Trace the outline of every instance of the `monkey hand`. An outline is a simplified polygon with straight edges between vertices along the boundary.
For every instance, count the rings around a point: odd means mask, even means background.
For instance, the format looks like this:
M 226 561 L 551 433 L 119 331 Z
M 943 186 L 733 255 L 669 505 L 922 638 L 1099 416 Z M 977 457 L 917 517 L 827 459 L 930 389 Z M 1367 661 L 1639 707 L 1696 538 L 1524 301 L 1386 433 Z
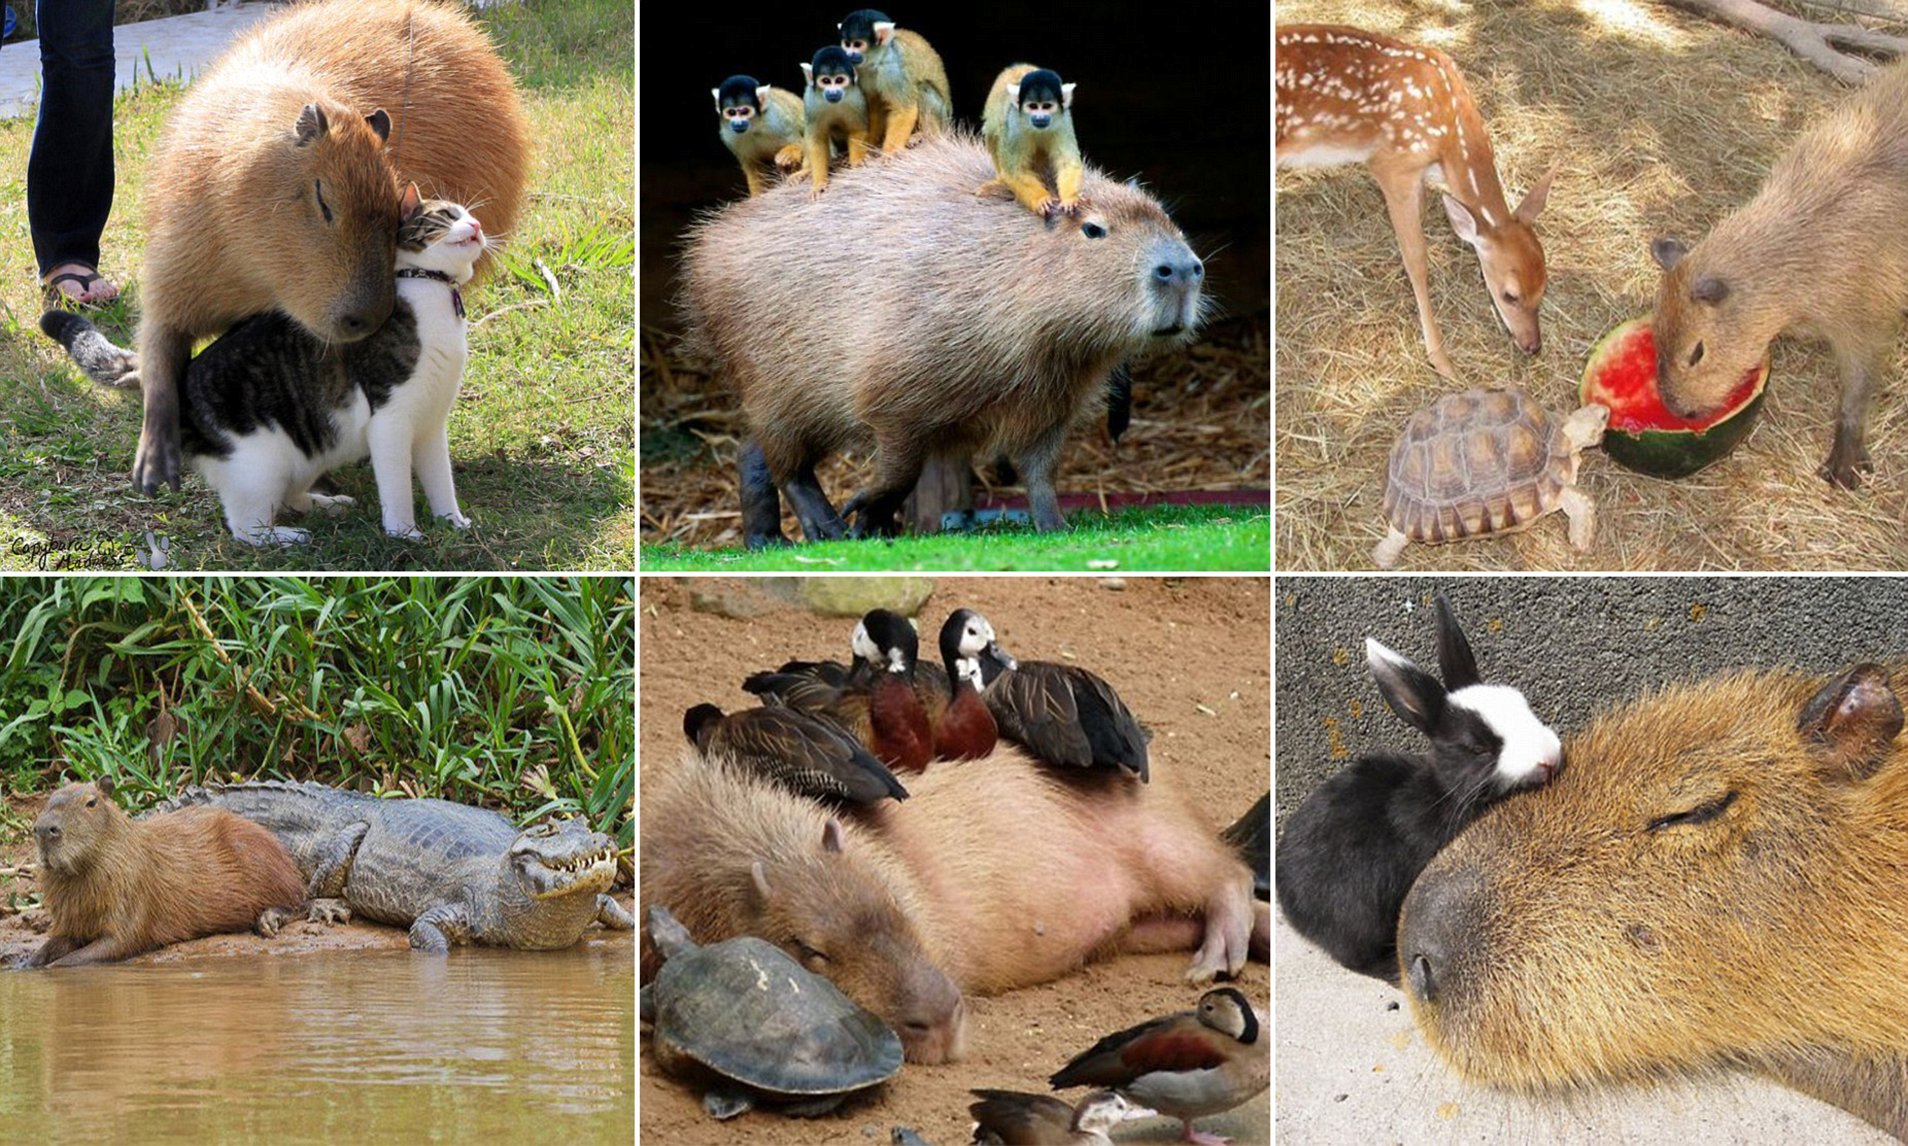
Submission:
M 1084 199 L 1075 199 L 1070 202 L 1059 198 L 1049 197 L 1041 202 L 1037 210 L 1043 218 L 1051 219 L 1056 216 L 1077 217 L 1085 207 Z
M 786 173 L 798 173 L 804 162 L 804 150 L 799 144 L 788 144 L 779 150 L 775 155 L 773 161 L 776 167 Z

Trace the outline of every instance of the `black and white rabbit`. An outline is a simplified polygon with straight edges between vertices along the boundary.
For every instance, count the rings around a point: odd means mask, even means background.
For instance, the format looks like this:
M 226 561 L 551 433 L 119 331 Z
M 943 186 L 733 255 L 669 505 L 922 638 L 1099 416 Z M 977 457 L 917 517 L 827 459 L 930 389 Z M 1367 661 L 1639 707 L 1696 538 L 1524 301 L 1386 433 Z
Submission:
M 1395 983 L 1399 979 L 1395 943 L 1400 906 L 1412 884 L 1431 859 L 1469 823 L 1508 794 L 1546 782 L 1562 764 L 1559 736 L 1533 714 L 1523 694 L 1511 686 L 1482 684 L 1471 648 L 1442 594 L 1437 597 L 1438 657 L 1443 684 L 1377 640 L 1366 639 L 1367 663 L 1378 687 L 1392 711 L 1432 738 L 1432 752 L 1420 755 L 1376 753 L 1362 757 L 1316 789 L 1291 817 L 1278 844 L 1275 874 L 1279 904 L 1293 927 L 1350 969 Z

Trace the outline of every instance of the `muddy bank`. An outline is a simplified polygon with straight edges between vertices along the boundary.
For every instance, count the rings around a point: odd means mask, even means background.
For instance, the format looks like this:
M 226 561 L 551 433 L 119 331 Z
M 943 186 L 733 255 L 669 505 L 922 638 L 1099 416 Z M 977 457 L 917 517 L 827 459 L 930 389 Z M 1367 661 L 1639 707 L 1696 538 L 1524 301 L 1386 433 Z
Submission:
M 1269 787 L 1270 681 L 1266 654 L 1270 600 L 1267 582 L 1227 578 L 1126 578 L 1114 589 L 1084 578 L 947 579 L 939 580 L 918 619 L 931 633 L 954 607 L 976 607 L 992 621 L 1003 644 L 1017 657 L 1079 663 L 1110 679 L 1137 716 L 1152 729 L 1151 766 L 1191 796 L 1215 831 L 1245 811 Z M 1053 983 L 988 998 L 968 996 L 967 1058 L 944 1066 L 907 1065 L 892 1083 L 832 1115 L 807 1121 L 757 1112 L 725 1125 L 704 1114 L 697 1094 L 655 1069 L 647 1050 L 640 1059 L 640 1134 L 644 1141 L 713 1146 L 738 1141 L 887 1143 L 892 1125 L 911 1126 L 937 1146 L 967 1141 L 969 1089 L 984 1087 L 1046 1092 L 1045 1077 L 1102 1036 L 1150 1017 L 1192 1007 L 1200 992 L 1182 980 L 1191 953 L 1126 957 L 1098 963 Z M 845 657 L 854 621 L 816 616 L 801 608 L 775 606 L 745 620 L 693 610 L 690 582 L 650 577 L 642 588 L 641 789 L 675 767 L 682 754 L 681 717 L 685 708 L 706 701 L 731 709 L 755 703 L 738 685 L 745 674 L 795 657 Z M 1199 1128 L 1249 1143 L 1270 1141 L 1270 1092 L 1231 1112 L 1197 1121 Z M 1119 1141 L 1173 1141 L 1179 1122 L 1159 1119 L 1122 1127 Z M 1269 1011 L 1269 969 L 1255 962 L 1237 983 L 1263 1015 Z

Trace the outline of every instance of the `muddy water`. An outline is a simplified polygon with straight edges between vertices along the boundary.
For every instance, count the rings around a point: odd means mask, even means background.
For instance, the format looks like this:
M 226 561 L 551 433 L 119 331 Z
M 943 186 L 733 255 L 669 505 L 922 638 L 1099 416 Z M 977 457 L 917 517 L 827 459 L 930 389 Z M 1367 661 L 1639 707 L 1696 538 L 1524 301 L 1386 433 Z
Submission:
M 0 1138 L 19 1143 L 177 1138 L 203 1142 L 304 1140 L 630 1142 L 634 1124 L 634 970 L 630 945 L 598 943 L 565 952 L 523 953 L 460 949 L 446 959 L 363 951 L 0 974 Z

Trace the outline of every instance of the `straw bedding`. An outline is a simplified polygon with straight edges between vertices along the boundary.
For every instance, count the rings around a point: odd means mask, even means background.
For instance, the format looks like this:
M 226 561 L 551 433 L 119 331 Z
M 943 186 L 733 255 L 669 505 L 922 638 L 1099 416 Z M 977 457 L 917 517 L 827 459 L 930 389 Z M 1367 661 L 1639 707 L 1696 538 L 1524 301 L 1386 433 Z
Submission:
M 1483 108 L 1511 205 L 1553 164 L 1561 168 L 1537 228 L 1550 262 L 1542 356 L 1527 358 L 1509 342 L 1485 294 L 1474 254 L 1455 237 L 1431 198 L 1424 212 L 1433 308 L 1460 382 L 1436 376 L 1424 358 L 1412 296 L 1377 187 L 1361 167 L 1277 172 L 1275 341 L 1276 551 L 1280 570 L 1371 568 L 1371 548 L 1386 532 L 1380 509 L 1388 450 L 1409 413 L 1462 385 L 1522 385 L 1555 414 L 1574 408 L 1577 382 L 1590 349 L 1606 330 L 1653 307 L 1658 274 L 1647 245 L 1658 234 L 1693 241 L 1756 190 L 1771 164 L 1802 126 L 1846 90 L 1773 43 L 1711 24 L 1666 6 L 1618 0 L 1461 5 L 1283 0 L 1278 23 L 1349 23 L 1443 48 L 1458 62 Z M 1867 435 L 1876 470 L 1856 492 L 1834 490 L 1815 474 L 1830 445 L 1841 382 L 1824 346 L 1787 338 L 1776 344 L 1769 392 L 1758 428 L 1731 456 L 1691 478 L 1669 483 L 1623 471 L 1598 451 L 1585 455 L 1580 484 L 1599 506 L 1598 539 L 1588 554 L 1570 549 L 1561 514 L 1515 536 L 1407 549 L 1400 567 L 1450 569 L 1908 569 L 1908 354 L 1899 353 L 1878 391 Z

